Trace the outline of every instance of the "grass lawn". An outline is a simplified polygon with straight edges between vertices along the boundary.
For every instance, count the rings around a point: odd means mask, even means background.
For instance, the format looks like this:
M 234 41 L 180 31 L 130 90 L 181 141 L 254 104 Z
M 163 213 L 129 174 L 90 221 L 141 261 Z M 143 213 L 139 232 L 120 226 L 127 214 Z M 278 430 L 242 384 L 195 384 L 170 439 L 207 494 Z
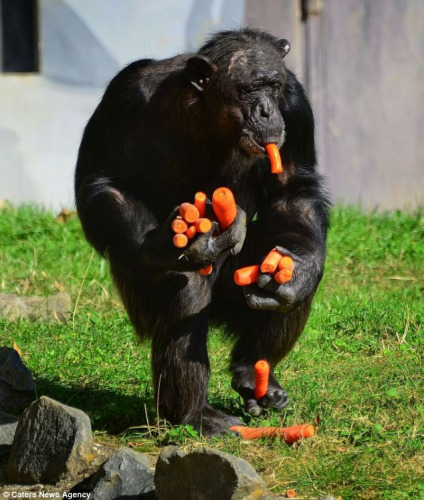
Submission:
M 325 276 L 315 300 L 311 316 L 299 343 L 278 369 L 277 374 L 290 395 L 291 403 L 283 412 L 270 411 L 253 420 L 244 414 L 245 422 L 254 425 L 288 425 L 311 422 L 319 427 L 317 435 L 293 446 L 272 440 L 253 442 L 230 438 L 208 440 L 207 445 L 239 455 L 252 463 L 274 492 L 281 493 L 293 487 L 303 499 L 330 493 L 346 499 L 424 499 L 424 217 L 421 211 L 411 214 L 396 212 L 386 214 L 366 213 L 354 208 L 338 207 L 333 210 Z M 74 305 L 73 317 L 67 324 L 56 324 L 0 321 L 0 346 L 12 346 L 15 341 L 23 351 L 23 359 L 36 377 L 38 395 L 47 395 L 86 411 L 91 417 L 97 440 L 134 446 L 141 451 L 157 452 L 161 445 L 175 442 L 188 449 L 205 444 L 187 428 L 154 427 L 155 410 L 152 398 L 149 345 L 138 343 L 110 279 L 107 263 L 94 254 L 84 239 L 78 219 L 74 217 L 62 225 L 51 213 L 30 207 L 0 209 L 0 285 L 2 293 L 47 295 L 67 290 L 71 295 Z M 231 387 L 227 367 L 230 342 L 219 329 L 211 329 L 209 343 L 212 368 L 210 395 L 213 404 L 235 414 L 244 415 L 239 400 Z

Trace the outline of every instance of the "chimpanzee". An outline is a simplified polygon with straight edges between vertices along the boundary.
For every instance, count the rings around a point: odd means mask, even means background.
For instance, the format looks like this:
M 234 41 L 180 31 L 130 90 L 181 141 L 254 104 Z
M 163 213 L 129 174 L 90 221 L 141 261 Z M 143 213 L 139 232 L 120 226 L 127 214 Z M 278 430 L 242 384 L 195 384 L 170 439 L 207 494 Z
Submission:
M 248 411 L 257 416 L 263 407 L 285 408 L 288 396 L 274 376 L 273 369 L 291 349 L 305 326 L 317 286 L 323 273 L 329 202 L 316 167 L 313 114 L 302 86 L 282 61 L 291 48 L 289 42 L 252 28 L 215 33 L 195 54 L 184 54 L 164 60 L 141 59 L 124 68 L 109 84 L 101 101 L 87 125 L 79 151 L 75 182 L 77 208 L 86 237 L 100 254 L 108 257 L 113 277 L 133 325 L 140 337 L 152 337 L 152 365 L 155 395 L 160 416 L 175 424 L 191 424 L 205 435 L 219 434 L 242 421 L 214 409 L 208 402 L 209 363 L 207 349 L 207 333 L 210 320 L 224 322 L 236 339 L 231 356 L 232 387 L 241 395 Z M 210 196 L 220 186 L 229 187 L 234 193 L 238 208 L 237 217 L 229 228 L 219 233 L 216 222 L 210 232 L 195 237 L 183 251 L 172 244 L 171 222 L 180 203 L 191 201 L 198 190 Z M 295 265 L 293 280 L 280 286 L 268 275 L 261 274 L 257 283 L 242 288 L 234 285 L 233 274 L 237 268 L 260 263 L 273 247 L 294 258 Z M 272 367 L 268 394 L 258 402 L 254 397 L 254 363 L 260 359 L 267 359 Z M 285 166 L 282 174 L 272 175 L 264 147 L 266 143 L 277 143 Z M 206 277 L 197 271 L 212 263 L 213 273 Z

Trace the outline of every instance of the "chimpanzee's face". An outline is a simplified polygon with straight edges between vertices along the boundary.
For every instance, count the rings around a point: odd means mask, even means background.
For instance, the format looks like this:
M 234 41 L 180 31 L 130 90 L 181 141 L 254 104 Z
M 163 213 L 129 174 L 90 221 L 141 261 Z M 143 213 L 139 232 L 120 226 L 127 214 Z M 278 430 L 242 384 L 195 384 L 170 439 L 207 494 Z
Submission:
M 286 78 L 286 71 L 282 60 L 284 56 L 273 50 L 266 52 L 251 49 L 246 51 L 240 50 L 233 55 L 225 77 L 222 95 L 223 99 L 220 118 L 234 134 L 239 146 L 249 155 L 265 155 L 264 145 L 268 143 L 275 143 L 280 146 L 284 140 L 284 122 L 278 104 L 282 97 L 283 89 Z

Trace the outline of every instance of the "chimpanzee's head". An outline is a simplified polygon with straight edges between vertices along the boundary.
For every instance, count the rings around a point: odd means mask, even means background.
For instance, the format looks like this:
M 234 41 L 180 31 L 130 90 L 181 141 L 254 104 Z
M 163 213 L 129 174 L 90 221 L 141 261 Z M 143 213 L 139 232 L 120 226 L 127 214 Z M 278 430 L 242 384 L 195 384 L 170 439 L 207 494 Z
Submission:
M 186 69 L 190 82 L 195 88 L 214 133 L 220 134 L 223 141 L 231 143 L 233 147 L 241 148 L 246 154 L 254 156 L 265 154 L 264 145 L 270 143 L 282 144 L 284 140 L 284 122 L 279 107 L 279 102 L 283 97 L 287 73 L 283 60 L 291 48 L 287 40 L 280 40 L 268 34 L 250 29 L 224 32 L 215 36 L 202 47 L 197 54 L 188 60 Z

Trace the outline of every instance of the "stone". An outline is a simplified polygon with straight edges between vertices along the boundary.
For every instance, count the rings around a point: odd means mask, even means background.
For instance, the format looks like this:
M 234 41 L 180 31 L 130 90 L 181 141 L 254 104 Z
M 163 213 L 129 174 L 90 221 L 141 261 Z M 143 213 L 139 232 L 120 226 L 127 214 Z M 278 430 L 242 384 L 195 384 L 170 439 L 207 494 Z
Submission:
M 72 303 L 70 295 L 66 293 L 60 293 L 55 295 L 44 297 L 33 296 L 25 297 L 8 294 L 0 294 L 0 316 L 11 322 L 20 319 L 27 319 L 30 321 L 34 321 L 38 320 L 42 321 L 63 322 L 69 319 L 71 314 Z
M 19 419 L 15 416 L 0 412 L 0 456 L 9 454 L 18 423 Z
M 6 347 L 0 347 L 0 411 L 12 414 L 20 414 L 30 403 L 36 399 L 35 388 L 35 382 L 30 372 L 23 363 L 18 353 L 15 349 Z
M 66 475 L 70 477 L 74 477 L 88 466 L 93 457 L 92 452 L 93 441 L 89 417 L 82 411 L 62 404 L 47 397 L 43 396 L 31 404 L 23 414 L 18 424 L 12 446 L 6 473 L 10 483 L 34 484 L 38 483 L 55 484 Z
M 242 459 L 220 451 L 204 447 L 186 454 L 176 447 L 168 446 L 162 450 L 156 466 L 155 477 L 156 496 L 158 500 L 200 500 L 218 499 L 223 500 L 242 500 L 258 491 L 260 495 L 266 488 L 266 484 L 249 463 Z
M 151 463 L 149 459 L 142 454 L 126 448 L 122 448 L 103 464 L 97 472 L 79 484 L 73 487 L 70 493 L 90 493 L 90 500 L 111 500 L 125 498 L 125 500 L 155 500 L 154 487 L 154 472 L 150 469 Z

